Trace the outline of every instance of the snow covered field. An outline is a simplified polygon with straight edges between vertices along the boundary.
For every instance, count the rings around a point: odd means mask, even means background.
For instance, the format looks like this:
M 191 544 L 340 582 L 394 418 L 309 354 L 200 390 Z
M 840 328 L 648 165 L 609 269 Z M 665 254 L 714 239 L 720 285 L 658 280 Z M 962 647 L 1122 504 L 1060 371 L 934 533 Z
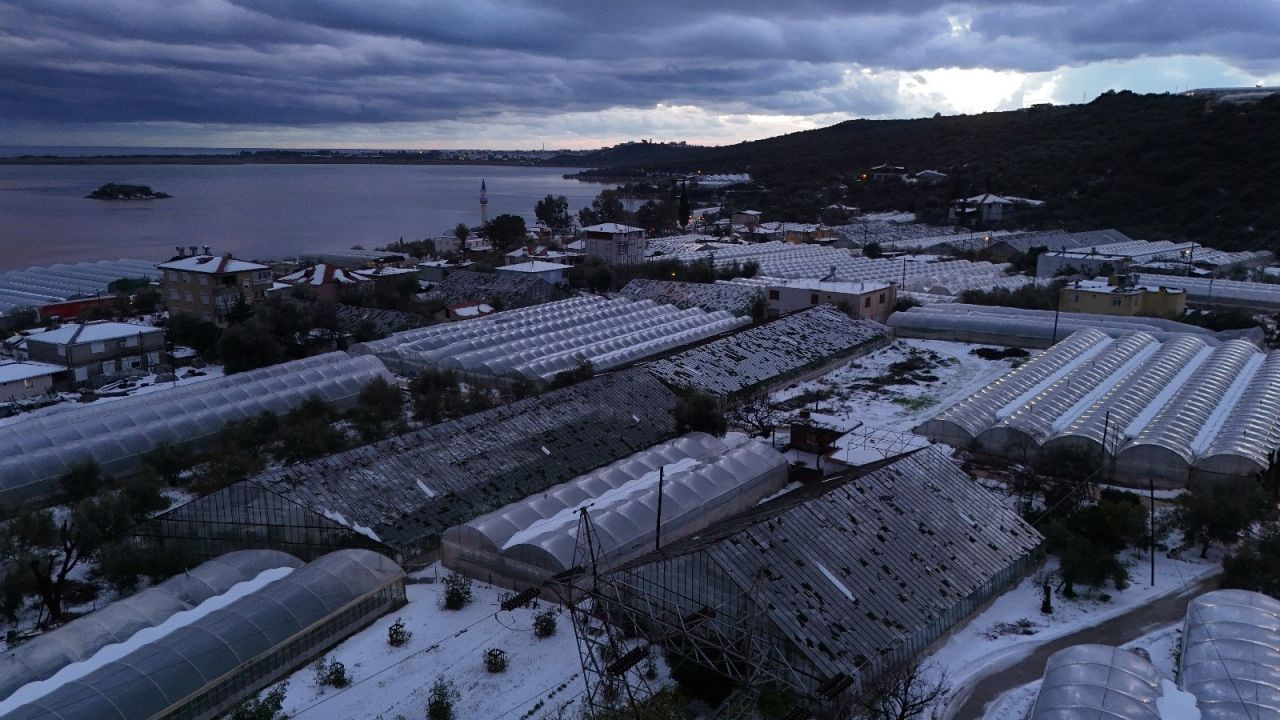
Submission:
M 538 600 L 538 607 L 502 612 L 499 607 L 505 590 L 473 582 L 474 601 L 459 612 L 437 607 L 445 586 L 415 582 L 407 587 L 409 603 L 396 612 L 382 618 L 326 655 L 343 663 L 354 684 L 345 689 L 317 688 L 312 667 L 302 669 L 289 678 L 284 711 L 290 718 L 360 718 L 370 720 L 423 717 L 429 689 L 439 676 L 454 681 L 461 696 L 455 704 L 455 716 L 460 719 L 513 720 L 553 717 L 564 706 L 564 717 L 575 717 L 584 687 L 572 624 L 566 611 L 559 612 L 555 635 L 539 640 L 531 630 L 536 613 L 557 605 Z M 484 665 L 484 652 L 491 648 L 505 649 L 509 663 L 505 673 L 488 673 Z M 387 629 L 399 616 L 413 635 L 407 644 L 396 649 L 387 643 Z M 437 565 L 413 574 L 413 578 L 443 578 L 447 572 Z

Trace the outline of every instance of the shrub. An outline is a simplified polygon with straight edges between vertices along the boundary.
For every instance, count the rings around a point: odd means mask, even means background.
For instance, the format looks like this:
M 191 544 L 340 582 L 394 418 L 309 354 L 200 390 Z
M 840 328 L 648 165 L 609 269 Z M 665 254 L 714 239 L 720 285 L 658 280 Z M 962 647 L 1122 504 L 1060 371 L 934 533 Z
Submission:
M 271 690 L 264 697 L 251 699 L 240 705 L 227 716 L 229 720 L 283 720 L 284 716 L 282 711 L 288 685 L 285 683 Z
M 427 717 L 431 720 L 454 720 L 454 704 L 460 696 L 455 684 L 446 678 L 440 677 L 434 682 L 429 691 L 427 705 Z
M 401 618 L 397 617 L 396 621 L 388 629 L 388 643 L 394 647 L 400 647 L 406 644 L 412 636 L 412 632 L 407 630 Z
M 443 582 L 445 589 L 441 602 L 444 609 L 457 610 L 461 609 L 471 602 L 473 598 L 470 579 L 456 572 L 451 572 L 445 578 Z
M 542 639 L 554 635 L 556 628 L 556 614 L 554 609 L 550 608 L 535 615 L 533 626 L 535 637 Z
M 487 671 L 491 673 L 499 673 L 506 671 L 508 664 L 508 660 L 505 651 L 499 648 L 492 648 L 485 651 L 484 663 Z
M 321 657 L 314 667 L 314 677 L 319 688 L 330 687 L 343 688 L 349 685 L 351 681 L 345 670 L 345 665 L 336 659 L 331 660 Z

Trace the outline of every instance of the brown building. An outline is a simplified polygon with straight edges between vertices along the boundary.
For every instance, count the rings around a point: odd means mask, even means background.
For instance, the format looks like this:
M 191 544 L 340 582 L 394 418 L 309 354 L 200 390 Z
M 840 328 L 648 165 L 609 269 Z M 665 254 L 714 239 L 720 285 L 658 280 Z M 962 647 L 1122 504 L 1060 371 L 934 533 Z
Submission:
M 273 284 L 272 275 L 267 266 L 233 258 L 229 253 L 219 256 L 209 254 L 181 256 L 157 266 L 163 273 L 164 298 L 171 313 L 186 313 L 225 326 L 227 316 L 241 300 L 250 305 L 262 301 Z
M 644 263 L 646 245 L 643 229 L 618 223 L 604 223 L 583 228 L 582 232 L 585 248 L 585 255 L 589 258 L 598 258 L 607 264 L 622 265 L 631 264 L 635 265 Z
M 73 387 L 86 384 L 96 387 L 119 377 L 142 374 L 159 364 L 164 346 L 164 331 L 160 328 L 129 323 L 101 321 L 80 324 L 72 323 L 26 337 L 28 359 L 58 366 L 68 372 L 68 380 Z
M 1186 308 L 1186 293 L 1183 289 L 1158 286 L 1137 285 L 1126 282 L 1126 276 L 1117 276 L 1108 281 L 1096 280 L 1082 280 L 1067 284 L 1060 290 L 1059 307 L 1060 311 L 1108 315 L 1157 317 L 1175 319 L 1184 316 Z

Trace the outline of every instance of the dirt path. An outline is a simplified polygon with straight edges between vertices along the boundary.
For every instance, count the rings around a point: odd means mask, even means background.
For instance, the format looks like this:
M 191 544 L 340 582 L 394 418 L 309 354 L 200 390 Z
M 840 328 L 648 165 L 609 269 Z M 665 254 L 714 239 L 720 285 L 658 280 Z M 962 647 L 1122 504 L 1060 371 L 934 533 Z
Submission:
M 1104 644 L 1117 646 L 1129 642 L 1158 628 L 1179 621 L 1184 617 L 1189 601 L 1199 595 L 1217 588 L 1220 573 L 1213 573 L 1178 593 L 1165 596 L 1094 626 L 1064 636 L 1037 647 L 1008 666 L 970 680 L 965 686 L 957 688 L 946 714 L 947 718 L 954 720 L 976 720 L 984 716 L 987 705 L 1006 692 L 1041 678 L 1048 657 L 1059 650 L 1078 644 Z

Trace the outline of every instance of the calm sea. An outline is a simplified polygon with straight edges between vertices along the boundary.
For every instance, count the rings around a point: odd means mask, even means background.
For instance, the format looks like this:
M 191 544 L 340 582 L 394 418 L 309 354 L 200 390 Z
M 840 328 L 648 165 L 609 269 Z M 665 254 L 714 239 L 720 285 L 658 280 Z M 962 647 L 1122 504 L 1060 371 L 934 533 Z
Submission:
M 505 213 L 519 214 L 532 222 L 535 201 L 549 193 L 568 197 L 572 211 L 590 203 L 600 186 L 562 178 L 577 169 L 491 166 L 283 165 L 186 166 L 180 165 L 98 165 L 90 166 L 0 166 L 0 270 L 58 262 L 126 258 L 164 260 L 173 254 L 175 245 L 206 245 L 247 258 L 286 258 L 308 250 L 377 246 L 403 238 L 409 240 L 444 234 L 461 221 L 475 226 L 480 223 L 479 189 L 482 178 L 488 184 L 489 218 Z M 165 200 L 121 202 L 88 200 L 84 196 L 106 182 L 146 185 L 174 196 Z

